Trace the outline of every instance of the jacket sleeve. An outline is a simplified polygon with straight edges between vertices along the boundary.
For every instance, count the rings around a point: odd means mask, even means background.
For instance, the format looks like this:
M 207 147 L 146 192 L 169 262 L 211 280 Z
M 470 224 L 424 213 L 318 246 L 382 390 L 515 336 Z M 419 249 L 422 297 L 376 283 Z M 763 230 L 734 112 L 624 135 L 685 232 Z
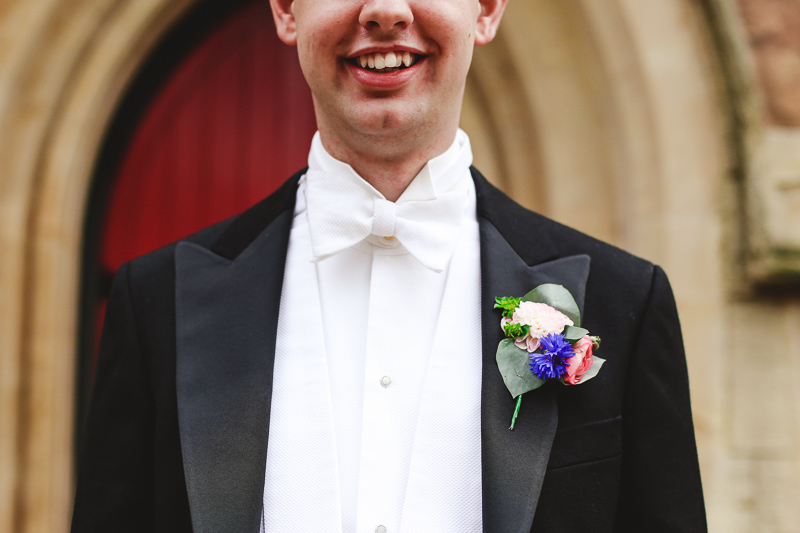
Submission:
M 666 275 L 659 267 L 655 267 L 650 294 L 643 316 L 628 374 L 623 406 L 623 445 L 621 490 L 615 530 L 620 531 L 667 531 L 694 532 L 707 530 L 702 490 L 690 404 L 687 368 L 676 305 Z
M 153 501 L 153 406 L 132 304 L 129 279 L 130 264 L 122 266 L 115 277 L 107 307 L 87 425 L 84 432 L 79 461 L 79 472 L 72 526 L 72 532 L 140 532 L 154 530 Z

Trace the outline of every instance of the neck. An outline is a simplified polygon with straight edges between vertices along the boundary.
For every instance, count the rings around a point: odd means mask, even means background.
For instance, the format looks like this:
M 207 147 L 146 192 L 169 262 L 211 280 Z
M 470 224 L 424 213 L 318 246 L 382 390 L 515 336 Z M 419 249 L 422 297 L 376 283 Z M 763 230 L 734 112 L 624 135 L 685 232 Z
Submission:
M 335 136 L 328 135 L 321 129 L 320 134 L 323 145 L 331 156 L 350 165 L 360 176 L 377 190 L 389 201 L 395 202 L 426 164 L 430 160 L 445 152 L 450 146 L 455 138 L 455 128 L 451 135 L 440 135 L 427 142 L 420 142 L 416 139 L 411 143 L 404 143 L 395 138 L 386 140 L 371 138 L 362 143 L 343 142 Z

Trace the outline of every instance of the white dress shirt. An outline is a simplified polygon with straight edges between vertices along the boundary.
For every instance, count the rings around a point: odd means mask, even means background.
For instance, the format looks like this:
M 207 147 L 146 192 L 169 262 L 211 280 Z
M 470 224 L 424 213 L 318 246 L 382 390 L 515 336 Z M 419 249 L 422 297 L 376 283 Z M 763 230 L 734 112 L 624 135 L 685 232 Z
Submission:
M 264 498 L 263 532 L 308 531 L 374 532 L 382 525 L 387 533 L 429 531 L 478 532 L 482 530 L 480 436 L 481 345 L 479 236 L 474 187 L 469 170 L 472 158 L 468 137 L 460 129 L 453 144 L 445 153 L 429 161 L 393 206 L 350 167 L 329 155 L 316 134 L 309 156 L 309 172 L 300 182 L 288 250 L 278 326 Z

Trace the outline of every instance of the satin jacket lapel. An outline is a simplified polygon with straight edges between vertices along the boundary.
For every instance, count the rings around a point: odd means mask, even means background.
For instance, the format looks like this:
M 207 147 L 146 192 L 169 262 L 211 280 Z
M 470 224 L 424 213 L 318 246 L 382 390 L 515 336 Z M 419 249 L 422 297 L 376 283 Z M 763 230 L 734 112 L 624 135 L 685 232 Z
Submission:
M 193 528 L 194 532 L 257 532 L 260 525 L 269 424 L 273 366 L 281 288 L 298 175 L 275 194 L 234 221 L 211 250 L 189 242 L 179 243 L 176 249 L 177 401 L 182 453 Z
M 500 327 L 500 315 L 493 307 L 495 296 L 522 296 L 541 283 L 557 283 L 565 286 L 575 297 L 582 311 L 590 259 L 584 255 L 555 259 L 558 250 L 545 233 L 537 233 L 535 228 L 515 216 L 525 217 L 529 213 L 515 205 L 509 213 L 496 206 L 487 205 L 498 193 L 474 170 L 478 198 L 481 253 L 482 287 L 481 291 L 483 364 L 482 395 L 482 455 L 484 531 L 509 533 L 530 531 L 558 423 L 557 384 L 550 384 L 524 395 L 520 414 L 513 432 L 508 429 L 514 408 L 514 400 L 508 392 L 498 371 L 495 357 L 497 345 L 503 337 Z M 536 236 L 528 249 L 518 253 L 498 229 L 505 222 L 505 231 L 520 227 Z

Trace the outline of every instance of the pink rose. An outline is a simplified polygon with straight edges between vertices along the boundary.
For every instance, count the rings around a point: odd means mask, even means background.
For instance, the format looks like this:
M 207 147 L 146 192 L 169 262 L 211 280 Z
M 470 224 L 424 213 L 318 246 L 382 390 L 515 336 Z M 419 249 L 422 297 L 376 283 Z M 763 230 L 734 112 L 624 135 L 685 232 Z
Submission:
M 584 336 L 573 345 L 574 356 L 567 359 L 569 366 L 566 367 L 567 374 L 563 378 L 565 383 L 573 385 L 580 383 L 583 376 L 589 369 L 592 365 L 593 361 L 593 344 L 590 336 Z

